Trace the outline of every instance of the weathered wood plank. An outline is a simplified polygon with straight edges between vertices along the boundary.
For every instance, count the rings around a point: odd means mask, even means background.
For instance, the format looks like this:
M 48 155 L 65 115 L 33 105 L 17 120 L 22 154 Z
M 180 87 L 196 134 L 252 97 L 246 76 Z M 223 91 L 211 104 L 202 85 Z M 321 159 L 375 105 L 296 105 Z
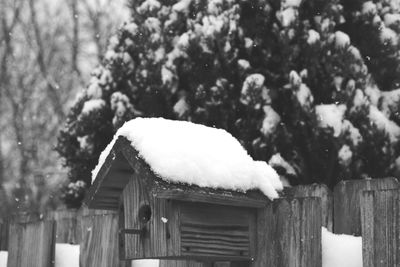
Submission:
M 396 178 L 386 178 L 384 179 L 374 179 L 354 180 L 342 181 L 335 186 L 334 191 L 334 232 L 337 234 L 346 234 L 360 236 L 361 234 L 360 200 L 362 192 L 366 190 L 371 190 L 375 191 L 377 190 L 394 189 L 399 188 L 399 184 Z
M 8 262 L 7 267 L 52 267 L 54 262 L 55 238 L 55 229 L 56 225 L 54 221 L 40 221 L 38 222 L 27 223 L 22 224 L 18 223 L 13 223 L 10 225 Z
M 8 240 L 9 224 L 9 220 L 4 218 L 0 218 L 0 250 L 7 250 L 8 246 Z
M 361 213 L 362 225 L 363 247 L 363 267 L 375 267 L 400 266 L 400 201 L 400 190 L 381 190 L 379 191 L 364 191 L 361 198 Z
M 222 195 L 206 193 L 202 193 L 190 192 L 179 190 L 175 190 L 161 190 L 154 193 L 156 197 L 161 198 L 177 200 L 195 202 L 212 203 L 222 205 L 236 206 L 243 207 L 265 207 L 266 203 L 266 200 L 253 199 L 244 195 L 242 196 L 226 195 Z
M 250 260 L 256 253 L 250 249 L 255 247 L 255 243 L 252 247 L 251 243 L 256 241 L 250 239 L 251 233 L 256 231 L 255 223 L 256 219 L 256 209 L 250 208 L 199 203 L 177 201 L 175 202 L 180 208 L 180 223 L 181 255 L 189 257 L 207 256 L 209 260 L 218 260 L 221 256 L 225 258 L 231 257 L 233 259 Z
M 76 209 L 66 209 L 64 210 L 57 210 L 48 212 L 46 216 L 47 219 L 56 221 L 56 243 L 60 243 L 79 244 L 81 239 L 81 235 L 80 218 L 78 217 L 79 211 Z
M 307 197 L 306 198 L 278 199 L 264 209 L 260 209 L 258 215 L 258 238 L 257 255 L 251 265 L 259 267 L 310 267 L 308 266 L 319 267 L 322 265 L 321 249 L 321 235 L 322 219 L 321 198 Z
M 323 226 L 327 228 L 329 231 L 333 231 L 333 194 L 327 186 L 323 184 L 312 184 L 310 185 L 300 185 L 298 186 L 285 188 L 283 194 L 284 197 L 317 197 L 321 198 L 322 216 L 322 222 Z
M 83 216 L 81 224 L 82 234 L 82 239 L 80 245 L 80 266 L 92 267 L 126 266 L 125 262 L 119 260 L 118 227 L 118 213 L 99 215 L 87 216 Z
M 160 262 L 159 267 L 211 267 L 211 263 L 208 263 L 191 260 L 186 261 L 180 260 L 181 261 L 173 260 L 160 260 Z

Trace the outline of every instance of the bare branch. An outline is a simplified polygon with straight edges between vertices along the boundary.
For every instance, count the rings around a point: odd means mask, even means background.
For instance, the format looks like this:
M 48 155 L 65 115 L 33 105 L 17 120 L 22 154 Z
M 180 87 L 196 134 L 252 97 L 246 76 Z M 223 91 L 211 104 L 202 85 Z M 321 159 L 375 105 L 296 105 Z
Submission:
M 77 59 L 79 51 L 79 21 L 78 4 L 77 0 L 72 0 L 70 5 L 70 9 L 72 17 L 73 26 L 72 33 L 72 47 L 71 60 L 72 70 L 76 72 L 78 76 L 82 76 L 80 71 L 77 63 Z
M 64 118 L 65 114 L 62 108 L 62 104 L 60 95 L 58 91 L 59 87 L 58 85 L 49 74 L 45 63 L 44 48 L 41 37 L 39 24 L 38 24 L 36 12 L 34 4 L 34 0 L 29 0 L 30 15 L 31 23 L 33 27 L 37 49 L 37 57 L 36 57 L 39 68 L 42 75 L 47 84 L 49 95 L 51 97 L 54 110 L 60 119 Z

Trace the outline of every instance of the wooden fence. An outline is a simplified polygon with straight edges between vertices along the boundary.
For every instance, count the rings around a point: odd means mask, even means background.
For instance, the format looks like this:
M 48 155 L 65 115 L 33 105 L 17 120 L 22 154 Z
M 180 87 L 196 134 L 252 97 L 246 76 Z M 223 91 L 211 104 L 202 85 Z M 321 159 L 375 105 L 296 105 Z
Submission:
M 400 266 L 400 192 L 398 180 L 392 178 L 385 179 L 344 181 L 339 183 L 332 192 L 324 185 L 301 186 L 285 189 L 284 196 L 259 209 L 257 217 L 257 238 L 254 260 L 247 262 L 213 262 L 179 261 L 166 260 L 160 261 L 160 267 L 232 267 L 258 266 L 295 267 L 321 267 L 321 226 L 326 227 L 336 233 L 359 235 L 363 237 L 363 257 L 364 267 Z M 8 267 L 18 267 L 53 266 L 55 243 L 80 244 L 80 267 L 102 266 L 129 267 L 132 262 L 119 260 L 120 244 L 118 238 L 118 213 L 109 211 L 77 210 L 61 210 L 42 215 L 33 214 L 21 215 L 0 222 L 0 246 L 3 251 L 8 243 Z

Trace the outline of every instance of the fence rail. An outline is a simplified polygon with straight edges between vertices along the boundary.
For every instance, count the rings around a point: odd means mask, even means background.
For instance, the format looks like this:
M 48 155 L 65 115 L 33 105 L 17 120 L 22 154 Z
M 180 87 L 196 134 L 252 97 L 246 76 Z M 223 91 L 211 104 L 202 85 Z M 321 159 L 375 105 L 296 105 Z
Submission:
M 400 266 L 400 257 L 397 253 L 400 249 L 400 193 L 399 184 L 395 178 L 384 179 L 347 181 L 339 183 L 332 193 L 325 185 L 300 186 L 286 189 L 283 197 L 269 203 L 263 208 L 258 209 L 257 222 L 257 235 L 256 254 L 253 261 L 245 262 L 198 262 L 194 260 L 182 261 L 162 260 L 158 267 L 218 267 L 279 266 L 298 267 L 321 266 L 321 226 L 326 227 L 336 233 L 363 235 L 363 257 L 364 267 Z M 8 267 L 42 266 L 54 266 L 55 243 L 80 244 L 80 267 L 103 266 L 129 267 L 133 263 L 119 260 L 120 244 L 118 238 L 119 225 L 117 212 L 109 211 L 97 211 L 83 209 L 52 211 L 41 216 L 37 214 L 24 214 L 8 219 L 0 220 L 0 250 L 9 250 Z

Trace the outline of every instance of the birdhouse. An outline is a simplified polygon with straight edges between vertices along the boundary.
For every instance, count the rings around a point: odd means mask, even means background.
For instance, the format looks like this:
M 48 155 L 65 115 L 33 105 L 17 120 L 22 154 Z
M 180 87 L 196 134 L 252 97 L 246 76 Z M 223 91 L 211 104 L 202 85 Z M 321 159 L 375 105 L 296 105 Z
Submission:
M 153 167 L 133 145 L 131 140 L 123 136 L 118 136 L 108 147 L 94 174 L 94 181 L 86 195 L 84 202 L 89 208 L 119 210 L 120 216 L 120 254 L 122 259 L 141 259 L 148 258 L 171 259 L 224 260 L 235 261 L 249 260 L 255 257 L 257 238 L 257 209 L 265 206 L 270 200 L 263 194 L 256 190 L 245 193 L 234 190 L 227 190 L 168 180 L 153 171 Z
M 254 257 L 256 242 L 256 221 L 257 209 L 266 205 L 267 198 L 255 192 L 253 197 L 243 193 L 170 183 L 158 177 L 124 137 L 119 137 L 106 159 L 86 197 L 85 202 L 88 207 L 93 209 L 120 210 L 120 230 L 121 256 L 125 259 L 159 258 L 184 259 L 190 258 L 224 260 L 247 260 Z

